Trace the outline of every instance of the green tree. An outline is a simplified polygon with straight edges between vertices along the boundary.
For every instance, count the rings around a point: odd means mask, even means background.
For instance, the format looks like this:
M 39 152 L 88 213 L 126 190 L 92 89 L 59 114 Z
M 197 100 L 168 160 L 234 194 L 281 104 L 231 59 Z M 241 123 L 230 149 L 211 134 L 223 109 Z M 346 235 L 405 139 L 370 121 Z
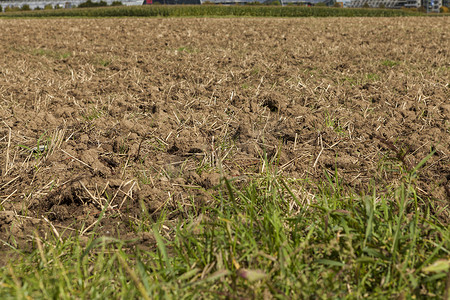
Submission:
M 53 8 L 52 4 L 47 4 L 44 6 L 44 10 L 52 10 Z
M 269 4 L 269 5 L 273 5 L 277 6 L 281 5 L 281 2 L 278 0 L 273 0 L 275 1 L 271 1 Z
M 24 6 L 23 4 L 20 10 L 25 11 L 30 11 L 31 9 L 29 5 L 28 4 L 24 4 Z
M 86 0 L 88 1 L 79 4 L 78 7 L 82 8 L 89 7 L 98 7 L 107 6 L 107 2 L 103 1 L 98 2 L 94 2 L 90 0 Z

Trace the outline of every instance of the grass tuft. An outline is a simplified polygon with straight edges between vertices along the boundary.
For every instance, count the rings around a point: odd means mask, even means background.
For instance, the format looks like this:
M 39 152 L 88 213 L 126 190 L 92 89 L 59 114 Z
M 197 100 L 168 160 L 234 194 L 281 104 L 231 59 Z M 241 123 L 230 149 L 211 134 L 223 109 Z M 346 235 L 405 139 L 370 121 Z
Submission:
M 397 186 L 392 186 L 389 192 L 381 191 L 374 186 L 369 188 L 367 194 L 357 194 L 345 187 L 336 174 L 319 185 L 313 197 L 309 196 L 304 187 L 296 182 L 278 175 L 275 167 L 265 160 L 266 172 L 240 187 L 223 177 L 223 186 L 214 197 L 213 204 L 191 212 L 189 216 L 170 229 L 165 225 L 167 220 L 161 218 L 149 231 L 155 242 L 153 250 L 141 250 L 132 246 L 132 242 L 103 237 L 91 240 L 85 248 L 82 237 L 76 236 L 62 240 L 44 241 L 35 235 L 36 249 L 31 255 L 23 255 L 18 262 L 2 269 L 0 280 L 2 297 L 36 297 L 43 294 L 46 298 L 144 297 L 144 299 L 182 297 L 224 298 L 247 297 L 261 298 L 269 294 L 277 298 L 306 297 L 314 295 L 320 298 L 339 297 L 345 298 L 380 297 L 436 297 L 447 292 L 446 282 L 450 247 L 450 230 L 425 208 L 427 200 L 420 197 L 415 187 L 415 177 L 420 168 L 430 157 L 432 153 L 410 171 L 405 173 Z

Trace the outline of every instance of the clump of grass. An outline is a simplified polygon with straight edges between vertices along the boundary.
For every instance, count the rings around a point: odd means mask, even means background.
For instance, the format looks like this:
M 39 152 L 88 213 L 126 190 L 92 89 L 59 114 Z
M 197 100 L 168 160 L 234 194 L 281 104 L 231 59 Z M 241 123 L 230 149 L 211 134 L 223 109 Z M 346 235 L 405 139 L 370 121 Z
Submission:
M 380 80 L 380 76 L 378 74 L 374 73 L 370 73 L 366 75 L 366 79 L 370 82 L 378 81 Z
M 95 64 L 105 67 L 109 66 L 112 62 L 110 59 L 104 58 L 98 58 L 95 60 Z
M 195 50 L 190 47 L 186 46 L 186 47 L 184 46 L 182 46 L 178 48 L 177 47 L 176 52 L 181 53 L 186 52 L 184 53 L 188 53 L 190 54 L 195 52 Z
M 95 107 L 91 107 L 90 109 L 86 109 L 86 112 L 82 114 L 82 117 L 87 121 L 92 121 L 101 117 L 103 113 L 102 109 L 99 109 Z
M 399 64 L 399 62 L 390 60 L 388 59 L 384 60 L 381 63 L 381 65 L 388 67 L 393 67 Z
M 70 52 L 63 52 L 55 51 L 50 49 L 46 49 L 40 48 L 41 49 L 36 49 L 32 51 L 33 55 L 42 56 L 43 56 L 55 59 L 59 59 L 59 60 L 68 58 L 72 55 L 71 54 Z
M 34 145 L 30 147 L 21 144 L 17 146 L 24 149 L 28 152 L 28 157 L 25 162 L 29 162 L 32 156 L 35 160 L 35 168 L 39 168 L 37 167 L 50 156 L 59 148 L 63 142 L 64 136 L 66 131 L 64 128 L 59 130 L 55 130 L 52 134 L 48 134 L 47 131 L 40 135 L 36 142 L 35 147 Z

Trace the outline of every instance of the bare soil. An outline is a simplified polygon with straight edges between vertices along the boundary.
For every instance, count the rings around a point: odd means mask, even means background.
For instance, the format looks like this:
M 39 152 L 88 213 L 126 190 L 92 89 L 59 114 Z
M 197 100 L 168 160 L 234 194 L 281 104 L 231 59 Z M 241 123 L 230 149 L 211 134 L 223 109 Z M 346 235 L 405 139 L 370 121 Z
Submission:
M 9 249 L 8 244 L 24 250 L 31 249 L 34 236 L 77 234 L 88 236 L 93 229 L 100 234 L 136 240 L 142 247 L 153 246 L 152 237 L 136 233 L 144 215 L 147 226 L 163 212 L 169 221 L 181 219 L 192 206 L 212 205 L 221 174 L 236 181 L 244 181 L 269 168 L 262 160 L 267 154 L 268 161 L 281 176 L 303 182 L 308 188 L 334 174 L 348 187 L 360 193 L 366 192 L 370 183 L 387 190 L 432 151 L 433 155 L 417 174 L 418 190 L 423 203 L 444 222 L 448 222 L 448 207 L 450 199 L 450 61 L 449 36 L 450 18 L 391 18 L 263 19 L 190 19 L 94 19 L 0 20 L 0 223 L 1 252 Z

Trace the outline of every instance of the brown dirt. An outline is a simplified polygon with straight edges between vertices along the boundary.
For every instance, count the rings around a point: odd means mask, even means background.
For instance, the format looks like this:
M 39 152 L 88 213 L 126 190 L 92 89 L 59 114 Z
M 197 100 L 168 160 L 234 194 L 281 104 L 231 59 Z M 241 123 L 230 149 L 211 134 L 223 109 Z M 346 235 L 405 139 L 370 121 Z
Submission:
M 282 176 L 314 181 L 337 171 L 345 185 L 364 192 L 370 180 L 381 186 L 400 180 L 400 169 L 410 170 L 432 151 L 436 151 L 419 173 L 418 184 L 422 198 L 432 199 L 430 206 L 447 223 L 450 192 L 450 101 L 449 18 L 330 18 L 326 19 L 92 19 L 0 20 L 0 169 L 0 236 L 3 251 L 9 248 L 4 242 L 29 250 L 36 229 L 40 235 L 61 235 L 80 231 L 86 237 L 95 227 L 99 234 L 134 238 L 136 220 L 148 217 L 144 223 L 148 225 L 164 210 L 169 221 L 185 216 L 185 210 L 215 201 L 210 195 L 220 182 L 220 168 L 227 177 L 243 179 L 261 171 L 264 151 Z M 142 234 L 137 236 L 138 244 L 152 246 L 152 238 Z M 41 154 L 29 150 L 46 143 L 49 148 Z M 98 222 L 102 209 L 106 216 Z

